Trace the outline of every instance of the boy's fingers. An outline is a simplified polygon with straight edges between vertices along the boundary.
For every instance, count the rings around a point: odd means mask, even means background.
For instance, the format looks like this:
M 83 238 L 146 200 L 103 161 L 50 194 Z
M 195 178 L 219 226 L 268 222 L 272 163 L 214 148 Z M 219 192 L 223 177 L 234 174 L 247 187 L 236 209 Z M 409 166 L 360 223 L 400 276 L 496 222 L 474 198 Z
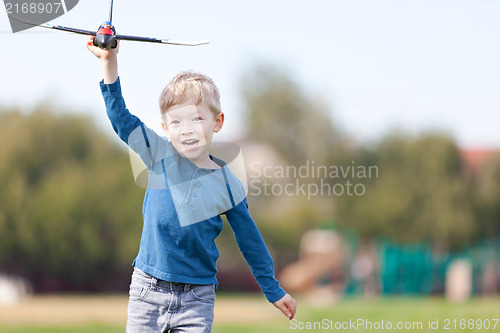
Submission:
M 287 318 L 291 319 L 291 314 L 289 310 L 288 309 L 285 304 L 283 304 L 277 308 L 281 309 L 280 310 Z
M 285 316 L 291 320 L 294 318 L 296 311 L 296 301 L 291 296 L 287 295 L 283 297 L 283 299 L 275 303 L 275 304 L 281 311 Z
M 285 303 L 286 306 L 289 312 L 287 315 L 290 320 L 293 319 L 294 316 L 296 312 L 296 301 L 294 300 L 290 300 L 290 301 Z
M 291 320 L 293 316 L 292 312 L 288 309 L 287 309 L 285 313 L 286 317 Z
M 86 47 L 90 50 L 94 45 L 93 46 L 93 41 L 95 37 L 96 36 L 89 36 L 89 38 L 86 43 Z
M 281 299 L 273 303 L 290 321 L 294 318 L 296 311 L 296 305 L 297 307 L 296 301 L 291 295 L 287 294 L 281 298 Z

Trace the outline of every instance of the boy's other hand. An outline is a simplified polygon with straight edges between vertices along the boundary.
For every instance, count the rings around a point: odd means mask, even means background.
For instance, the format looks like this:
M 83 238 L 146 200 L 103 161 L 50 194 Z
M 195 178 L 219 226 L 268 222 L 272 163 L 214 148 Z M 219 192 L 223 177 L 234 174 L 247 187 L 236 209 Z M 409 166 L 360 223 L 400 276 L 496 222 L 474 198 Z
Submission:
M 91 51 L 94 55 L 102 61 L 104 60 L 108 60 L 111 56 L 116 56 L 118 54 L 120 41 L 118 39 L 117 47 L 114 49 L 107 50 L 93 45 L 93 41 L 95 37 L 96 36 L 89 36 L 89 38 L 86 43 L 86 45 L 87 49 Z
M 284 315 L 290 320 L 294 318 L 296 311 L 296 301 L 291 295 L 287 294 L 279 300 L 273 303 L 277 308 L 281 310 Z

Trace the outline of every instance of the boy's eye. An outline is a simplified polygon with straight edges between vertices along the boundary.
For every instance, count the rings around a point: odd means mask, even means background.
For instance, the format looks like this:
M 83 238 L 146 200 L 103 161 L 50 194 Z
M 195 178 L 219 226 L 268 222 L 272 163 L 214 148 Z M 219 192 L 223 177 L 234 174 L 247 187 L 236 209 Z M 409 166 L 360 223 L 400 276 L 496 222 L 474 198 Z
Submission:
M 200 117 L 196 117 L 192 120 L 196 121 L 200 121 L 203 119 Z
M 171 125 L 175 125 L 181 123 L 177 120 L 174 120 L 170 122 Z

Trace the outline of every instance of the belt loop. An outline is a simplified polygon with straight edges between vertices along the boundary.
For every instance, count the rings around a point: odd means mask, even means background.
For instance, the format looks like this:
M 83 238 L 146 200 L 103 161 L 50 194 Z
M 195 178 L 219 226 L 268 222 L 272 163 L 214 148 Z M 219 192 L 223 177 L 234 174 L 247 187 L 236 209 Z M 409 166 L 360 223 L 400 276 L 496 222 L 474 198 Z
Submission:
M 189 291 L 190 290 L 192 285 L 190 284 L 185 284 L 184 289 L 184 291 Z
M 150 283 L 151 290 L 152 289 L 156 289 L 158 281 L 155 277 L 152 277 Z

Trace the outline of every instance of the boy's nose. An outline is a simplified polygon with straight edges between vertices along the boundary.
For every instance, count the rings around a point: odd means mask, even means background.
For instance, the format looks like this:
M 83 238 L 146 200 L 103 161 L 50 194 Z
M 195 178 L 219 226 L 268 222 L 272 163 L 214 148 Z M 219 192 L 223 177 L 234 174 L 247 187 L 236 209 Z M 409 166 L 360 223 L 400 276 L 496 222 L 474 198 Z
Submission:
M 181 134 L 185 135 L 186 134 L 192 134 L 193 132 L 193 127 L 189 124 L 183 124 L 181 131 Z

